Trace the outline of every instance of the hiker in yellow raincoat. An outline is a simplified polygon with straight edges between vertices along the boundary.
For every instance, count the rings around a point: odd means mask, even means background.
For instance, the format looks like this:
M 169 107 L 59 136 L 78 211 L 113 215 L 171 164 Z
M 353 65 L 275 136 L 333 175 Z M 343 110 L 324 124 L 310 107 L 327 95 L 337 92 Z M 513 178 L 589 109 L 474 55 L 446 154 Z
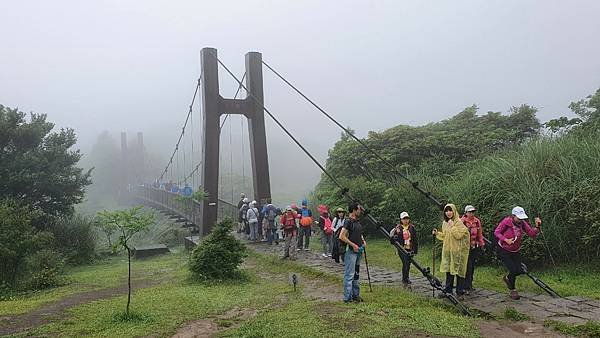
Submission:
M 465 294 L 464 285 L 467 267 L 468 258 L 470 247 L 470 237 L 468 229 L 461 221 L 455 204 L 447 204 L 444 208 L 444 220 L 441 230 L 434 229 L 433 232 L 437 239 L 443 241 L 440 272 L 446 273 L 445 292 L 452 293 L 454 286 L 454 280 L 456 275 L 456 293 L 460 298 Z M 439 296 L 443 297 L 443 294 Z

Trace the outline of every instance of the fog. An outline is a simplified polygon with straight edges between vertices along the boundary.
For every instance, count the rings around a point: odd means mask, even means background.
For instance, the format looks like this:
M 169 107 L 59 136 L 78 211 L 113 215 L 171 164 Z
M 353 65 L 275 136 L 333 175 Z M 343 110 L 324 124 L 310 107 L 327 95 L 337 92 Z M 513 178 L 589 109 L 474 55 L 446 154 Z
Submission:
M 526 103 L 538 107 L 541 121 L 568 114 L 568 103 L 593 92 L 600 86 L 599 1 L 593 1 L 356 1 L 64 1 L 48 1 L 5 1 L 0 4 L 0 39 L 3 48 L 0 57 L 0 104 L 45 114 L 60 127 L 75 128 L 82 151 L 89 152 L 98 135 L 106 129 L 118 138 L 119 131 L 144 132 L 147 151 L 166 161 L 176 141 L 186 115 L 200 67 L 199 50 L 204 47 L 217 47 L 220 58 L 238 75 L 244 72 L 244 54 L 249 51 L 263 52 L 263 58 L 338 119 L 364 136 L 369 130 L 381 130 L 397 124 L 418 125 L 447 118 L 474 103 L 483 111 L 508 112 L 511 106 Z M 265 103 L 322 161 L 341 132 L 264 68 Z M 275 194 L 308 193 L 319 179 L 319 170 L 268 120 L 267 133 L 273 189 Z M 240 117 L 234 117 L 231 132 L 236 161 L 241 158 L 242 127 Z M 237 84 L 220 69 L 221 95 L 233 96 Z M 200 143 L 199 111 L 196 107 L 195 135 Z M 229 151 L 229 136 L 223 134 L 223 151 Z

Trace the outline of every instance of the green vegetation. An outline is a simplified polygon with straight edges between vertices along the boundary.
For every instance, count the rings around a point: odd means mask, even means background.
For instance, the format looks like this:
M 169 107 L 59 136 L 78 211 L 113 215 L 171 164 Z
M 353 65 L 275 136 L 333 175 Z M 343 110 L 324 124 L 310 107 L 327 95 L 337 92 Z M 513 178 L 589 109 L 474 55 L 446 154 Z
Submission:
M 576 265 L 564 263 L 555 268 L 551 267 L 532 269 L 532 273 L 543 280 L 562 296 L 572 296 L 577 295 L 600 299 L 600 286 L 597 282 L 600 278 L 600 268 L 597 264 L 589 263 L 583 263 Z M 396 251 L 387 241 L 382 239 L 368 238 L 369 263 L 374 266 L 378 266 L 397 271 L 401 271 L 401 264 Z M 505 285 L 500 278 L 507 272 L 500 262 L 495 261 L 476 267 L 473 284 L 475 288 L 480 288 L 502 292 L 507 292 Z M 423 238 L 418 255 L 414 258 L 425 266 L 432 267 L 432 244 L 423 243 Z M 527 277 L 523 275 L 517 278 L 517 288 L 522 291 L 537 293 L 545 293 Z M 439 257 L 440 249 L 437 247 L 436 270 L 435 275 L 442 280 L 446 278 L 439 273 Z M 411 276 L 422 276 L 413 266 L 411 270 Z
M 128 272 L 124 257 L 116 256 L 96 263 L 96 264 L 66 268 L 65 278 L 65 285 L 44 290 L 19 293 L 0 301 L 0 316 L 21 314 L 32 311 L 46 304 L 57 301 L 82 292 L 118 287 L 125 284 L 124 276 Z M 141 281 L 152 278 L 159 279 L 170 277 L 175 278 L 184 278 L 186 274 L 180 268 L 185 264 L 180 253 L 157 258 L 141 260 L 134 265 L 132 271 L 132 281 Z
M 531 319 L 528 315 L 525 314 L 520 312 L 513 307 L 508 307 L 504 310 L 503 314 L 503 318 L 508 320 L 517 321 L 527 321 Z
M 232 219 L 225 219 L 214 226 L 210 234 L 203 239 L 193 251 L 190 258 L 190 269 L 195 279 L 203 281 L 219 281 L 239 279 L 241 278 L 239 267 L 246 255 L 246 247 L 231 234 L 233 223 Z
M 423 298 L 398 288 L 388 287 L 377 287 L 373 293 L 365 292 L 363 296 L 367 302 L 362 304 L 346 305 L 336 301 L 317 301 L 307 298 L 303 290 L 308 287 L 308 281 L 337 290 L 340 282 L 339 276 L 327 275 L 308 267 L 292 262 L 282 262 L 272 257 L 253 253 L 247 259 L 245 274 L 249 277 L 242 282 L 197 283 L 188 277 L 186 265 L 187 255 L 176 254 L 140 261 L 134 270 L 138 278 L 157 280 L 157 275 L 168 277 L 164 271 L 165 267 L 172 267 L 171 278 L 165 279 L 158 285 L 136 290 L 134 294 L 136 301 L 129 316 L 125 317 L 122 312 L 115 310 L 125 299 L 126 295 L 96 300 L 69 308 L 65 316 L 59 316 L 53 322 L 21 334 L 25 336 L 55 335 L 68 337 L 85 336 L 98 337 L 121 336 L 169 336 L 187 323 L 199 320 L 216 323 L 222 336 L 280 336 L 284 337 L 345 335 L 362 336 L 392 336 L 418 332 L 423 334 L 468 337 L 478 337 L 478 330 L 473 320 L 459 315 L 449 306 L 434 300 Z M 125 268 L 121 263 L 122 257 L 114 257 L 102 264 L 69 269 L 68 279 L 86 283 L 95 276 L 101 276 L 115 284 L 122 283 L 120 277 Z M 304 282 L 295 294 L 287 281 L 288 271 L 300 272 Z M 243 319 L 238 315 L 241 310 L 252 314 Z M 63 296 L 73 290 L 63 289 Z
M 544 326 L 548 327 L 558 332 L 568 335 L 579 337 L 592 338 L 596 338 L 600 337 L 600 323 L 595 321 L 588 321 L 587 323 L 580 325 L 571 325 L 560 322 L 549 320 L 544 322 Z
M 129 318 L 130 314 L 131 290 L 131 264 L 132 248 L 130 241 L 132 237 L 139 233 L 147 230 L 150 224 L 154 223 L 155 218 L 153 214 L 149 213 L 142 213 L 142 206 L 137 206 L 128 210 L 104 211 L 98 213 L 98 222 L 105 228 L 112 229 L 119 234 L 118 241 L 113 248 L 115 252 L 123 248 L 127 251 L 128 263 L 128 294 L 125 314 L 125 318 Z
M 380 133 L 371 132 L 365 142 L 421 187 L 444 201 L 451 201 L 461 208 L 468 204 L 476 205 L 486 228 L 486 236 L 492 240 L 490 232 L 501 219 L 509 214 L 513 206 L 522 205 L 530 215 L 539 215 L 543 220 L 542 227 L 553 257 L 561 262 L 597 262 L 600 258 L 600 207 L 595 202 L 600 190 L 600 91 L 568 106 L 579 117 L 575 119 L 559 118 L 544 125 L 551 130 L 543 130 L 535 115 L 536 109 L 526 105 L 513 108 L 508 116 L 490 112 L 479 117 L 475 106 L 469 107 L 450 119 L 420 127 L 396 126 Z M 400 178 L 394 177 L 386 166 L 347 135 L 343 135 L 328 154 L 327 169 L 384 224 L 391 226 L 397 222 L 401 211 L 408 211 L 417 225 L 422 238 L 428 238 L 431 230 L 441 224 L 441 214 L 437 207 Z M 323 176 L 314 193 L 315 204 L 324 203 L 333 207 L 346 204 L 338 189 L 327 177 Z M 534 241 L 525 240 L 523 250 L 526 263 L 541 265 L 550 263 L 548 251 L 544 239 Z M 372 226 L 367 226 L 367 233 L 378 233 Z

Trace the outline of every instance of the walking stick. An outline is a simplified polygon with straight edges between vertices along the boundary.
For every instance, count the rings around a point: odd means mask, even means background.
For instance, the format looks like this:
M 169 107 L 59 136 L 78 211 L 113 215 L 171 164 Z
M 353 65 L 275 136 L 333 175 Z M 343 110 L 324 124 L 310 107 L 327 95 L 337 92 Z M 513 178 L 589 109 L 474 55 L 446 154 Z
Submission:
M 435 253 L 436 237 L 437 236 L 433 235 L 433 239 L 432 254 L 432 271 L 434 278 L 435 276 Z M 432 296 L 435 297 L 435 287 L 432 286 Z
M 367 257 L 366 248 L 363 247 L 364 256 L 365 258 L 365 262 L 367 274 L 369 286 L 370 292 L 372 292 L 372 287 L 371 282 L 369 269 Z

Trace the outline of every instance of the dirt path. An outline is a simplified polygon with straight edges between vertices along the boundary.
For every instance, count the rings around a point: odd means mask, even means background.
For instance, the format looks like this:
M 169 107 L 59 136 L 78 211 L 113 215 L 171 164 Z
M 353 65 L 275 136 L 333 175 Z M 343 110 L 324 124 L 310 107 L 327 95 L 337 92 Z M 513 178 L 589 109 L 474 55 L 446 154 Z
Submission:
M 97 300 L 104 299 L 127 294 L 127 284 L 125 283 L 118 287 L 89 291 L 75 294 L 67 297 L 57 302 L 47 304 L 31 312 L 19 315 L 0 317 L 0 335 L 7 335 L 19 333 L 66 317 L 66 310 L 71 307 Z M 137 290 L 153 286 L 159 284 L 161 280 L 134 280 L 132 283 L 132 289 Z

